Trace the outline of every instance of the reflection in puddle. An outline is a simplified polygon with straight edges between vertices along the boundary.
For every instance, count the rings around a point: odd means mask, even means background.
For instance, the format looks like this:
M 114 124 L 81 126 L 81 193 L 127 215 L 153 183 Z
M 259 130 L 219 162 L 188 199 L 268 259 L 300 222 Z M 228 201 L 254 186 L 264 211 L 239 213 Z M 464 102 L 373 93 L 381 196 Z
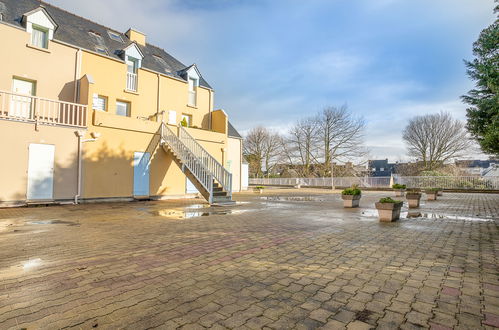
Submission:
M 29 224 L 39 225 L 54 224 L 64 224 L 70 226 L 78 226 L 81 224 L 77 223 L 68 221 L 60 220 L 40 220 L 38 221 L 30 221 L 26 223 Z
M 185 219 L 215 215 L 239 214 L 245 212 L 242 210 L 218 210 L 196 211 L 185 210 L 167 209 L 162 210 L 158 210 L 150 212 L 152 215 L 166 217 L 168 218 Z
M 325 201 L 325 199 L 320 197 L 312 196 L 264 196 L 259 198 L 263 200 L 274 201 Z
M 23 263 L 22 262 L 23 268 L 24 270 L 28 270 L 38 266 L 41 264 L 42 260 L 40 258 L 36 258 L 36 259 L 29 260 Z
M 467 216 L 449 215 L 428 212 L 414 211 L 408 212 L 401 212 L 400 217 L 402 219 L 406 218 L 407 219 L 412 219 L 419 218 L 424 219 L 453 220 L 476 221 L 493 221 L 493 218 L 488 218 Z M 376 209 L 366 209 L 361 212 L 361 215 L 365 217 L 377 217 L 378 213 Z

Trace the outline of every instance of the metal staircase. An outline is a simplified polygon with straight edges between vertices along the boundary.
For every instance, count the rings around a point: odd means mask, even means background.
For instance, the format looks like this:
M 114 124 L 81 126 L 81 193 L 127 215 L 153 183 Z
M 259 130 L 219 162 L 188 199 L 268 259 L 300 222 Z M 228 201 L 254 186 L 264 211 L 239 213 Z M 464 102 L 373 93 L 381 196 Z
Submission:
M 189 134 L 186 129 L 181 126 L 178 127 L 178 135 L 169 127 L 162 122 L 161 129 L 161 144 L 165 151 L 169 152 L 173 155 L 174 159 L 186 175 L 207 201 L 211 204 L 219 204 L 234 203 L 232 200 L 232 175 Z

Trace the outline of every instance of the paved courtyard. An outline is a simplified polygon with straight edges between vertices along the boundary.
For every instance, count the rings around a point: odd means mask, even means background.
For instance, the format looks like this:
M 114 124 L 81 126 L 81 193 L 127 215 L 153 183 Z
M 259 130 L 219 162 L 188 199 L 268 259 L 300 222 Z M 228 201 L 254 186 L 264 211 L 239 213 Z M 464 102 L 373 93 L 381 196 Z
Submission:
M 444 329 L 475 329 L 499 327 L 499 194 L 444 194 L 437 202 L 424 202 L 418 211 L 422 214 L 404 213 L 400 221 L 393 223 L 379 223 L 373 203 L 382 196 L 391 196 L 392 192 L 365 192 L 359 209 L 343 209 L 339 195 L 325 190 L 304 190 L 280 189 L 267 191 L 262 195 L 248 193 L 237 195 L 238 205 L 231 207 L 209 207 L 200 200 L 186 200 L 0 209 L 0 329 L 105 328 L 127 328 L 131 329 L 162 328 L 312 329 L 322 327 L 326 329 L 410 329 L 423 328 Z

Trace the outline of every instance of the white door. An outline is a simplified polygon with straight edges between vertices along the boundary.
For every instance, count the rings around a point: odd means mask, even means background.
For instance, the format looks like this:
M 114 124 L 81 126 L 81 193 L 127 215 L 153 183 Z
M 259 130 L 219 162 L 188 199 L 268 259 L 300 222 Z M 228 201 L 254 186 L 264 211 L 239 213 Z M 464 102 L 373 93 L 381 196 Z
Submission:
M 134 175 L 133 196 L 149 196 L 149 170 L 150 154 L 147 152 L 134 152 L 134 159 L 133 163 L 134 169 Z
M 28 176 L 27 199 L 30 200 L 49 200 L 53 199 L 53 188 L 54 166 L 55 145 L 39 144 L 29 144 Z
M 21 118 L 30 118 L 31 111 L 32 107 L 32 98 L 23 96 L 13 95 L 11 99 L 10 109 L 9 112 L 9 116 Z M 15 79 L 14 77 L 13 82 L 13 88 L 12 86 L 13 93 L 31 96 L 33 96 L 35 92 L 35 87 L 34 82 L 20 79 Z
M 198 189 L 197 189 L 191 181 L 186 177 L 186 193 L 188 194 L 199 193 Z

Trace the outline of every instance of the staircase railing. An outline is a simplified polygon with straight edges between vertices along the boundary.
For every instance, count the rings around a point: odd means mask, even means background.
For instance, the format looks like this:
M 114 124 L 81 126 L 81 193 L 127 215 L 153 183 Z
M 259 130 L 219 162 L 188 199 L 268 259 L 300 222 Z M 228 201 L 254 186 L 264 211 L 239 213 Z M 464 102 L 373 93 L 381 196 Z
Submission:
M 232 174 L 226 169 L 209 153 L 190 135 L 184 127 L 180 126 L 179 129 L 179 138 L 184 145 L 202 162 L 207 170 L 212 174 L 215 179 L 223 188 L 226 192 L 228 196 L 232 197 Z
M 183 165 L 187 167 L 191 173 L 195 176 L 199 183 L 208 191 L 210 197 L 209 203 L 213 203 L 213 174 L 207 169 L 203 163 L 187 145 L 180 140 L 177 136 L 168 126 L 163 123 L 161 127 L 161 134 L 162 138 L 168 145 L 181 161 Z

